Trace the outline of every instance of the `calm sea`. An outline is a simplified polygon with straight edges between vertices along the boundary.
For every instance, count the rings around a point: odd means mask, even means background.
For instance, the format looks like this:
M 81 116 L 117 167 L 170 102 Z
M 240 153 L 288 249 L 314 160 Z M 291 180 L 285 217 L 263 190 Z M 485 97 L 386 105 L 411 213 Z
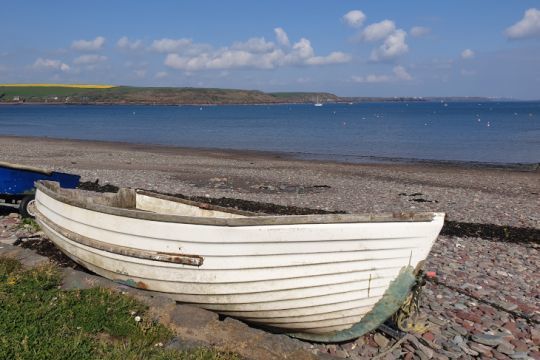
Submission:
M 497 163 L 540 163 L 540 102 L 448 102 L 412 102 L 396 103 L 327 104 L 321 108 L 310 105 L 236 106 L 120 106 L 0 105 L 0 135 L 42 136 L 60 138 L 102 140 L 179 146 L 183 147 L 264 150 L 291 153 L 305 158 L 328 159 L 355 162 L 416 159 Z

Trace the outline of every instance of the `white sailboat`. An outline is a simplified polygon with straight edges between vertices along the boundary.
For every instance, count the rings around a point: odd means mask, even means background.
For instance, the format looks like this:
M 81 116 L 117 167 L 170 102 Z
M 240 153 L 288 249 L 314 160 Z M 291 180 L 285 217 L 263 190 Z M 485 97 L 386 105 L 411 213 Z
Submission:
M 318 97 L 317 95 L 317 100 L 315 104 L 314 105 L 314 106 L 319 107 L 323 106 L 324 105 L 320 102 L 319 101 Z

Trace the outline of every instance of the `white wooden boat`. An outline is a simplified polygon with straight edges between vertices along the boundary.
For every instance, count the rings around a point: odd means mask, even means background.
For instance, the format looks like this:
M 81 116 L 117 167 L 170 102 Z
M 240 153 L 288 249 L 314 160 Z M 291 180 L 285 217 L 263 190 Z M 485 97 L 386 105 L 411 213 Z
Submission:
M 56 182 L 39 181 L 36 185 L 36 217 L 44 232 L 64 253 L 83 266 L 100 275 L 129 285 L 162 293 L 180 302 L 192 304 L 249 322 L 275 328 L 301 338 L 317 341 L 341 341 L 356 337 L 375 328 L 399 308 L 415 280 L 415 272 L 425 259 L 443 224 L 444 213 L 432 213 L 373 215 L 352 215 L 346 214 L 287 216 L 271 216 L 232 210 L 138 190 L 122 189 L 116 194 L 99 194 L 76 190 L 61 189 Z

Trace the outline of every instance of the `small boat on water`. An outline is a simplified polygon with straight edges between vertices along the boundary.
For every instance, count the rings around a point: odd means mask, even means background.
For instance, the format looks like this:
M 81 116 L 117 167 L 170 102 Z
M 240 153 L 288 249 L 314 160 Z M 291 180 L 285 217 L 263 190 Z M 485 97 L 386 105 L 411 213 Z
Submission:
M 101 194 L 79 190 L 62 189 L 56 182 L 40 181 L 36 183 L 36 218 L 45 233 L 62 251 L 79 264 L 104 277 L 135 287 L 159 292 L 180 302 L 191 304 L 252 323 L 263 325 L 307 340 L 331 342 L 343 341 L 357 337 L 379 326 L 401 306 L 415 281 L 415 276 L 429 252 L 443 225 L 444 213 L 405 213 L 382 215 L 359 215 L 345 214 L 274 216 L 229 209 L 141 190 L 121 189 L 116 194 Z

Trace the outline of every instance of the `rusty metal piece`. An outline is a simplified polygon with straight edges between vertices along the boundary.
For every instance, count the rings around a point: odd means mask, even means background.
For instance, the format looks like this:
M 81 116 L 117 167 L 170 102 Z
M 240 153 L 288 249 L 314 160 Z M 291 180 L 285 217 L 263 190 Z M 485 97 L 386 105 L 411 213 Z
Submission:
M 148 289 L 147 285 L 143 282 L 142 281 L 138 281 L 136 284 L 136 287 L 140 289 L 144 289 L 144 290 Z

